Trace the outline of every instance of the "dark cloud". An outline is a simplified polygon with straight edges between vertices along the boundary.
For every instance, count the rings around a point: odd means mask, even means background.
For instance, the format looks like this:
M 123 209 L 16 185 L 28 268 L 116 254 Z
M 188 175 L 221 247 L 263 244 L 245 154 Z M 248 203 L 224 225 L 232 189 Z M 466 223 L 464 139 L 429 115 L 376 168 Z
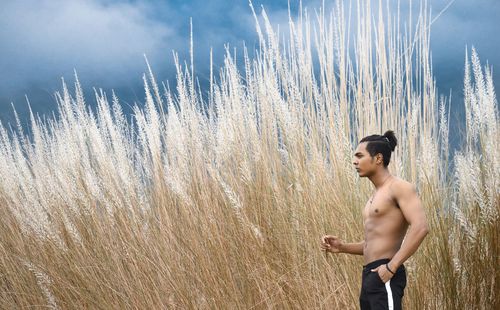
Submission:
M 455 149 L 459 148 L 459 142 L 464 137 L 465 121 L 463 99 L 463 84 L 466 49 L 469 56 L 473 45 L 484 65 L 488 64 L 498 71 L 500 67 L 500 41 L 497 34 L 500 29 L 500 2 L 496 0 L 484 0 L 476 1 L 456 0 L 448 8 L 431 26 L 431 48 L 433 59 L 433 70 L 436 80 L 439 93 L 447 96 L 451 96 L 450 137 L 452 145 Z M 433 10 L 436 14 L 445 7 L 449 1 L 437 0 L 432 2 Z M 500 75 L 494 74 L 494 84 L 498 87 L 500 83 Z
M 251 50 L 258 44 L 253 17 L 247 0 L 173 0 L 169 1 L 153 0 L 27 0 L 21 1 L 3 0 L 0 11 L 0 119 L 11 119 L 10 102 L 13 101 L 21 115 L 26 109 L 24 94 L 29 96 L 34 110 L 47 113 L 56 108 L 52 93 L 60 88 L 60 76 L 73 81 L 73 68 L 78 71 L 81 83 L 88 89 L 93 86 L 116 90 L 126 105 L 143 99 L 141 76 L 145 69 L 143 53 L 147 55 L 159 80 L 174 80 L 172 50 L 177 50 L 181 60 L 188 59 L 189 49 L 190 19 L 192 17 L 195 51 L 195 67 L 202 83 L 208 79 L 209 57 L 210 49 L 213 48 L 216 68 L 222 65 L 225 42 L 241 51 L 244 41 Z M 447 95 L 453 88 L 453 97 L 459 105 L 461 96 L 465 50 L 466 46 L 475 46 L 482 60 L 497 68 L 500 66 L 500 40 L 496 39 L 499 27 L 500 5 L 497 0 L 456 0 L 448 8 L 432 25 L 431 44 L 435 74 L 439 91 Z M 298 12 L 299 0 L 253 0 L 253 4 L 258 14 L 264 6 L 274 26 L 279 23 L 281 32 L 286 32 L 288 20 L 288 2 L 294 15 Z M 432 0 L 433 17 L 448 5 L 449 0 Z M 321 0 L 303 1 L 314 21 L 314 11 L 322 4 Z M 408 1 L 401 1 L 402 19 L 408 14 Z M 332 1 L 326 1 L 327 10 L 332 6 Z M 396 8 L 397 1 L 391 1 L 392 7 Z M 413 5 L 418 8 L 419 1 L 414 0 Z M 500 82 L 497 73 L 496 86 Z

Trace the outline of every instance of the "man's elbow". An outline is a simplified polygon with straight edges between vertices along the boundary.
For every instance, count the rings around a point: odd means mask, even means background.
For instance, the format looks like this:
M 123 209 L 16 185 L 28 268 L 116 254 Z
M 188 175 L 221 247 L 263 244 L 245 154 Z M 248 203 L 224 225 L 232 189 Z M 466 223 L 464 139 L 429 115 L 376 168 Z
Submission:
M 412 226 L 411 229 L 417 234 L 423 237 L 424 237 L 428 234 L 430 230 L 428 224 L 425 222 L 418 222 L 420 223 L 415 223 L 410 226 Z
M 428 225 L 429 224 L 425 223 L 421 225 L 420 225 L 418 230 L 423 237 L 424 237 L 428 234 L 430 230 Z

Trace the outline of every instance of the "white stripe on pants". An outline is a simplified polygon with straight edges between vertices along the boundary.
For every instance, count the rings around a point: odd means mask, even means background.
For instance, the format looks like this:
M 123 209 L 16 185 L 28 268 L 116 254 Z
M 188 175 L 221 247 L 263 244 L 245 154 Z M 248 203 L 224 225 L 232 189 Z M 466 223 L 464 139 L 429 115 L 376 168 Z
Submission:
M 387 291 L 388 299 L 388 308 L 389 310 L 393 310 L 394 309 L 394 305 L 393 300 L 392 290 L 390 286 L 390 280 L 386 282 L 385 285 Z

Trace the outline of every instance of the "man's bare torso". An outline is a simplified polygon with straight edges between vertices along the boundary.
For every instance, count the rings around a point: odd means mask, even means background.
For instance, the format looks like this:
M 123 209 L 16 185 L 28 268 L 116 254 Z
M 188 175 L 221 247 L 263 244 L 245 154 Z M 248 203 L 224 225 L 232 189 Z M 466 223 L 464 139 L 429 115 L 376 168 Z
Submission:
M 394 182 L 405 182 L 393 176 L 387 183 L 382 185 L 376 192 L 371 203 L 370 199 L 366 204 L 363 211 L 363 215 L 365 236 L 363 253 L 365 264 L 378 259 L 387 258 L 392 258 L 400 248 L 408 228 L 408 224 L 404 217 L 395 200 L 392 192 L 391 187 Z

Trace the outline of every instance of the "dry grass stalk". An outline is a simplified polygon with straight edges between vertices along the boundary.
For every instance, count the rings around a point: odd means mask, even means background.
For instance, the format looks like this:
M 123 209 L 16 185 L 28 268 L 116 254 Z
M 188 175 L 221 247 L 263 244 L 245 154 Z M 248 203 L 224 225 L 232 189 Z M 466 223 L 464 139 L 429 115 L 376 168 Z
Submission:
M 212 72 L 208 99 L 195 87 L 193 66 L 182 67 L 176 55 L 177 90 L 160 89 L 150 69 L 145 77 L 145 109 L 135 107 L 134 123 L 127 123 L 114 93 L 111 107 L 105 93 L 96 90 L 97 115 L 88 110 L 77 79 L 74 98 L 64 82 L 62 94 L 58 94 L 59 118 L 43 122 L 31 115 L 32 141 L 20 129 L 15 133 L 0 125 L 0 252 L 0 308 L 44 305 L 54 308 L 315 308 L 357 308 L 360 280 L 361 258 L 322 255 L 318 247 L 321 234 L 335 231 L 346 240 L 362 240 L 360 207 L 368 196 L 369 184 L 357 178 L 351 166 L 353 147 L 361 136 L 394 128 L 401 144 L 392 158 L 391 172 L 416 183 L 433 226 L 421 250 L 407 262 L 410 280 L 404 305 L 410 309 L 498 308 L 498 270 L 491 272 L 490 266 L 498 266 L 498 234 L 500 156 L 498 107 L 490 67 L 483 72 L 476 51 L 466 60 L 465 95 L 467 135 L 460 154 L 448 156 L 448 121 L 445 98 L 439 102 L 432 74 L 429 45 L 430 17 L 426 6 L 421 7 L 415 27 L 403 29 L 403 18 L 389 10 L 389 5 L 373 5 L 366 0 L 351 13 L 339 1 L 329 16 L 322 7 L 313 21 L 307 11 L 301 11 L 297 21 L 290 18 L 288 36 L 282 41 L 263 10 L 261 21 L 254 12 L 260 44 L 253 59 L 245 49 L 243 73 L 229 51 L 217 77 Z M 448 175 L 448 157 L 456 163 L 453 176 Z M 347 24 L 353 14 L 354 28 Z

